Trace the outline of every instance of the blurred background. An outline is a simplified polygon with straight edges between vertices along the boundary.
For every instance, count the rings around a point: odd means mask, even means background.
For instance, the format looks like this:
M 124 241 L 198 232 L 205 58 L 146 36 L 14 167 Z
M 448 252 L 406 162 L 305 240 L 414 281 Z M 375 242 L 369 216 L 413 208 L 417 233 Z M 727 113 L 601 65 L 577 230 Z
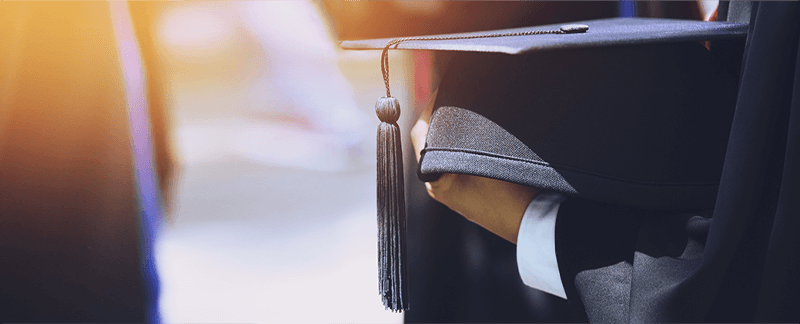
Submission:
M 199 2 L 168 4 L 154 10 L 155 38 L 164 62 L 164 80 L 168 94 L 166 104 L 172 123 L 174 151 L 178 162 L 170 220 L 157 243 L 156 254 L 162 286 L 160 305 L 164 322 L 402 322 L 402 315 L 385 311 L 377 293 L 374 138 L 378 122 L 373 113 L 374 101 L 383 94 L 378 52 L 343 52 L 339 47 L 317 4 L 303 1 L 280 2 Z M 407 96 L 402 79 L 408 59 L 393 55 L 392 62 L 398 96 Z

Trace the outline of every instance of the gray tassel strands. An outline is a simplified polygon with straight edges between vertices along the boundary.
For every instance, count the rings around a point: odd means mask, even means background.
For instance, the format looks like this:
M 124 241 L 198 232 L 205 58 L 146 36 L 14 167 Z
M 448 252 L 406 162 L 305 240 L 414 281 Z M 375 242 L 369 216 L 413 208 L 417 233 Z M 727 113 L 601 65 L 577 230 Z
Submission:
M 381 121 L 377 136 L 377 200 L 379 293 L 386 308 L 396 312 L 408 309 L 408 302 L 405 240 L 406 228 L 406 216 L 402 150 L 399 126 L 396 124 L 400 114 L 400 108 L 398 100 L 393 97 L 381 97 L 376 104 L 376 113 Z

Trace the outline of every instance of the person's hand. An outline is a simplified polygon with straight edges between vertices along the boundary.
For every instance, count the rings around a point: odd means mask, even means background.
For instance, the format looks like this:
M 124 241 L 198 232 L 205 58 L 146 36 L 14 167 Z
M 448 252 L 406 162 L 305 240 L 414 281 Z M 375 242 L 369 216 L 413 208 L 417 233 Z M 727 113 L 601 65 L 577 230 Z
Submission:
M 523 215 L 529 203 L 539 193 L 538 189 L 503 181 L 470 175 L 445 173 L 434 182 L 425 182 L 426 188 L 430 196 L 471 221 L 515 244 Z M 431 106 L 423 114 L 412 129 L 411 134 L 412 140 L 418 163 L 420 158 L 420 152 L 424 146 L 428 130 Z

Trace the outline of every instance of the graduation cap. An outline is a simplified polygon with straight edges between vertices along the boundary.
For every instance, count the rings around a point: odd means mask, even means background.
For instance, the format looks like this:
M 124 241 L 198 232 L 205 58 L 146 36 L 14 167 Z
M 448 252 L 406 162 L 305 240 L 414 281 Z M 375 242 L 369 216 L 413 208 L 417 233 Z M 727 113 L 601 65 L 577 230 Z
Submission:
M 341 42 L 344 49 L 383 49 L 381 64 L 388 94 L 376 103 L 376 112 L 381 121 L 378 133 L 379 288 L 386 307 L 395 310 L 407 309 L 404 252 L 405 208 L 399 128 L 396 123 L 400 113 L 399 102 L 389 94 L 388 49 L 439 50 L 465 52 L 454 57 L 440 84 L 418 173 L 422 181 L 434 181 L 441 173 L 460 173 L 498 179 L 603 202 L 646 209 L 693 210 L 713 207 L 735 103 L 737 76 L 729 71 L 699 41 L 745 38 L 748 24 L 643 18 L 614 18 L 555 25 L 519 28 L 485 32 Z

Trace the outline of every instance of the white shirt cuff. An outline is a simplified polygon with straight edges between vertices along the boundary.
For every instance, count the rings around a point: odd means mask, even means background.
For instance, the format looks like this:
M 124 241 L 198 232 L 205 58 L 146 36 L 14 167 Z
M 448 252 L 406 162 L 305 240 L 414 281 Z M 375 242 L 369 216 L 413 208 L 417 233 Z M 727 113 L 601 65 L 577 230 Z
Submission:
M 555 249 L 555 232 L 556 218 L 561 202 L 566 198 L 562 195 L 554 192 L 542 192 L 529 203 L 522 219 L 517 239 L 517 262 L 520 275 L 524 284 L 531 287 L 566 299 L 566 295 L 559 272 Z

